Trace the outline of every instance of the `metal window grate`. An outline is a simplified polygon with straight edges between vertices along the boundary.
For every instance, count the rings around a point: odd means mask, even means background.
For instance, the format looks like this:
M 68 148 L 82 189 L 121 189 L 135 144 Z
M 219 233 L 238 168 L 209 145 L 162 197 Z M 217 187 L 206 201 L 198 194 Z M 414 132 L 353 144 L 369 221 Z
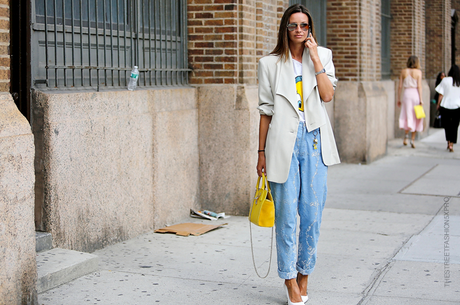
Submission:
M 113 88 L 126 86 L 133 66 L 139 66 L 139 86 L 178 86 L 188 84 L 187 39 L 186 17 L 187 19 L 186 0 L 34 0 L 32 46 L 32 75 L 34 88 L 94 88 L 98 90 L 102 87 Z

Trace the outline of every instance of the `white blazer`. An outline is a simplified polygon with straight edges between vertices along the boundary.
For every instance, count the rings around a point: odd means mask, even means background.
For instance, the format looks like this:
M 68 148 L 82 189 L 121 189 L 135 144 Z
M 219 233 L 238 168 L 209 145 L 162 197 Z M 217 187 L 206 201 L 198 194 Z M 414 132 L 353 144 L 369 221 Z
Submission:
M 259 111 L 261 115 L 273 116 L 268 131 L 265 148 L 267 179 L 272 182 L 283 183 L 287 181 L 300 118 L 298 111 L 298 97 L 296 93 L 294 68 L 291 54 L 287 61 L 281 60 L 279 56 L 269 55 L 260 59 L 258 69 L 259 91 Z M 314 67 L 309 54 L 309 50 L 305 48 L 302 59 L 302 79 L 305 121 L 308 132 L 320 128 L 321 150 L 323 163 L 328 166 L 340 163 L 337 147 L 330 122 L 324 104 L 319 95 Z M 337 83 L 335 76 L 335 70 L 332 60 L 332 51 L 323 47 L 318 47 L 318 55 L 335 90 Z

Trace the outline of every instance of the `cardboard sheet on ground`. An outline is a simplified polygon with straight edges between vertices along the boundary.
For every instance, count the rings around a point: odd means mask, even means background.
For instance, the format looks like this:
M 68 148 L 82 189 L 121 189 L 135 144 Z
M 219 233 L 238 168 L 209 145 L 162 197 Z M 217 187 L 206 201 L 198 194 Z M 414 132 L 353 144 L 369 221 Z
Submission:
M 181 223 L 183 224 L 172 225 L 174 226 L 169 226 L 153 231 L 156 233 L 174 233 L 177 235 L 183 236 L 187 236 L 191 235 L 198 236 L 202 234 L 206 233 L 210 231 L 221 227 L 225 225 L 227 225 L 227 223 L 222 224 L 218 225 L 209 225 L 197 223 Z

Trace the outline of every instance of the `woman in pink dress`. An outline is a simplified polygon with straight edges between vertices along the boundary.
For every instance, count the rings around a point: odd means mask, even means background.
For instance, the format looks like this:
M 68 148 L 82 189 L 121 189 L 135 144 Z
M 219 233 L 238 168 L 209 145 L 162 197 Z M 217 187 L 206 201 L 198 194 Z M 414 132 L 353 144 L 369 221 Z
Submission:
M 407 68 L 402 70 L 399 78 L 398 95 L 398 100 L 397 104 L 399 108 L 402 106 L 399 119 L 399 127 L 405 130 L 405 136 L 403 141 L 403 145 L 407 145 L 407 140 L 409 136 L 409 132 L 411 132 L 411 139 L 410 143 L 412 148 L 415 148 L 414 142 L 417 130 L 419 132 L 423 131 L 423 119 L 417 119 L 414 110 L 414 106 L 423 104 L 421 97 L 422 95 L 422 87 L 421 83 L 422 77 L 419 60 L 416 56 L 410 56 L 407 62 Z M 401 92 L 404 87 L 404 91 L 402 95 L 402 104 L 401 101 Z

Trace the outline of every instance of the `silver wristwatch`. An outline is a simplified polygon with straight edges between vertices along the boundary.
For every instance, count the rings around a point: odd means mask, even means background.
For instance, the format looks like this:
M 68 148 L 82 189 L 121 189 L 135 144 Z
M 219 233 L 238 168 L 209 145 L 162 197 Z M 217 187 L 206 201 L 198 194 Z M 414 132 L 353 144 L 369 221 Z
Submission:
M 315 76 L 319 75 L 319 74 L 327 72 L 326 71 L 324 67 L 323 69 L 318 72 L 315 73 Z

